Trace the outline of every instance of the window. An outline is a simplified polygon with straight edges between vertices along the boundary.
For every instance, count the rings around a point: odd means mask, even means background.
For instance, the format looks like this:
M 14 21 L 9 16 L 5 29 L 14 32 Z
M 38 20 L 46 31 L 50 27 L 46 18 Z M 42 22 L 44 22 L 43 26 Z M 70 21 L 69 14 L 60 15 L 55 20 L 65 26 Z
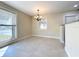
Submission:
M 40 23 L 40 29 L 47 29 L 47 20 L 41 20 Z
M 14 39 L 15 39 L 16 35 L 16 14 L 9 12 L 5 10 L 0 9 L 0 42 L 8 40 L 7 41 Z

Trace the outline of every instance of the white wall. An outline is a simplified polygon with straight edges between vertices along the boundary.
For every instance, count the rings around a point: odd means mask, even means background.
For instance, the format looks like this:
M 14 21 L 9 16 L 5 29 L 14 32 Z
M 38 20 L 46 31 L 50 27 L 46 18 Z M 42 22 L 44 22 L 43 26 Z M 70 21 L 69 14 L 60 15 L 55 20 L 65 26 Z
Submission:
M 44 16 L 47 20 L 47 29 L 45 30 L 41 30 L 39 26 L 39 22 L 37 21 L 32 17 L 32 34 L 35 35 L 39 36 L 48 37 L 59 39 L 60 35 L 60 31 L 59 27 L 60 29 L 60 24 L 64 23 L 63 22 L 63 21 L 62 17 L 63 18 L 62 14 L 48 14 L 46 15 L 41 15 Z
M 25 14 L 22 12 L 18 11 L 17 14 L 17 30 L 18 38 L 21 38 L 25 36 L 31 36 L 32 34 L 32 20 L 31 16 L 29 16 Z
M 66 28 L 65 31 L 66 31 L 65 34 L 66 43 L 65 44 L 65 48 L 68 55 L 72 57 L 79 57 L 79 20 L 78 22 L 70 23 L 71 24 L 66 24 L 65 27 Z

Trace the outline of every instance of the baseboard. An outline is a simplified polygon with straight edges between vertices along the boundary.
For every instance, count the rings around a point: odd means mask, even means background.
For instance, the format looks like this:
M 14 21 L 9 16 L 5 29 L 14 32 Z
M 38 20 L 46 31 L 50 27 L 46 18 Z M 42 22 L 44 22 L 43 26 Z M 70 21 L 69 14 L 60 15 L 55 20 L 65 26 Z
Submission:
M 31 36 L 36 36 L 43 37 L 52 38 L 59 39 L 59 37 L 53 36 L 47 36 L 37 35 L 33 35 Z
M 28 38 L 32 36 L 33 35 L 27 35 L 25 36 L 24 36 L 20 38 L 17 39 L 20 40 Z
M 65 52 L 67 53 L 68 57 L 72 57 L 71 56 L 67 48 L 65 46 Z

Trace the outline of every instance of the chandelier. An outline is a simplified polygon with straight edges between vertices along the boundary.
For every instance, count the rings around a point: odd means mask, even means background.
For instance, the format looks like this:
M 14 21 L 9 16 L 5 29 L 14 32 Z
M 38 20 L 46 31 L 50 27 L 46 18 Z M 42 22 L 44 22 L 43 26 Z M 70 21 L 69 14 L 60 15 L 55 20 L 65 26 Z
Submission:
M 40 17 L 39 11 L 41 10 L 37 9 L 37 15 L 33 17 L 38 21 L 41 21 L 43 17 L 41 15 Z

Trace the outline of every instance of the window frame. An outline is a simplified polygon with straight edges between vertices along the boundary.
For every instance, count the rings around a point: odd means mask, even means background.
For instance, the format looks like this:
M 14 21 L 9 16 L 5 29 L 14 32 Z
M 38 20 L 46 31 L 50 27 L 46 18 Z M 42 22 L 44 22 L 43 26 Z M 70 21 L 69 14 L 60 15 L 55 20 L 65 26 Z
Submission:
M 15 19 L 16 25 L 13 25 L 13 24 L 9 25 L 8 24 L 0 24 L 0 26 L 11 26 L 12 27 L 12 39 L 11 40 L 15 40 L 17 38 L 17 14 L 10 11 L 6 9 L 0 8 L 2 10 L 13 14 L 15 14 L 15 17 L 16 19 Z M 14 30 L 14 27 L 15 27 L 15 30 Z M 14 32 L 15 31 L 15 32 Z M 15 34 L 14 33 L 15 33 Z

